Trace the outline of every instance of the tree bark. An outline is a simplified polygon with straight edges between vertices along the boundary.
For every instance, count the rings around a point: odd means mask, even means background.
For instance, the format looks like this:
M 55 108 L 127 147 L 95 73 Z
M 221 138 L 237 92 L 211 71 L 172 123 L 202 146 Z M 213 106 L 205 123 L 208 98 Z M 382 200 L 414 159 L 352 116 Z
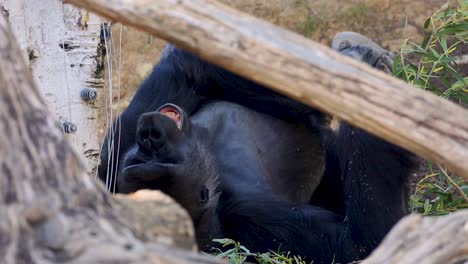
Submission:
M 344 56 L 324 46 L 218 3 L 212 0 L 138 0 L 134 1 L 120 0 L 65 0 L 78 6 L 86 8 L 103 16 L 138 28 L 163 38 L 197 54 L 207 60 L 248 78 L 268 86 L 277 91 L 304 103 L 335 115 L 344 120 L 390 141 L 428 159 L 442 164 L 461 176 L 468 177 L 468 110 L 427 92 L 413 88 L 403 82 Z
M 466 263 L 468 260 L 468 211 L 464 210 L 441 217 L 423 217 L 420 215 L 410 215 L 399 222 L 386 237 L 381 245 L 364 261 L 360 264 L 376 264 L 411 263 L 437 264 Z
M 66 122 L 72 122 L 78 130 L 72 134 L 65 134 L 73 146 L 80 154 L 89 173 L 94 175 L 98 162 L 99 154 L 98 131 L 98 111 L 101 104 L 96 100 L 83 101 L 79 94 L 83 88 L 93 88 L 99 93 L 98 98 L 103 98 L 102 90 L 104 82 L 102 68 L 102 55 L 100 51 L 100 36 L 101 18 L 83 9 L 55 0 L 41 0 L 39 5 L 38 0 L 0 0 L 0 6 L 9 13 L 9 22 L 17 41 L 40 92 L 59 126 Z
M 137 210 L 159 210 L 153 207 L 132 207 L 123 202 L 113 201 L 100 184 L 86 173 L 76 154 L 57 127 L 38 92 L 4 16 L 0 14 L 0 82 L 2 86 L 0 90 L 0 263 L 53 263 L 58 262 L 81 263 L 217 263 L 213 259 L 188 251 L 170 247 L 158 240 L 162 236 L 146 235 L 142 218 L 131 218 L 122 212 Z

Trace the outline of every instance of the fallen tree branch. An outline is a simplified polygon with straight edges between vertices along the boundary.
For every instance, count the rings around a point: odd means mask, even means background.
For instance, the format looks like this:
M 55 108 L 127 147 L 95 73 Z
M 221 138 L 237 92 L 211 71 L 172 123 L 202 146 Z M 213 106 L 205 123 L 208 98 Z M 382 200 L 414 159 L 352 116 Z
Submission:
M 442 164 L 454 172 L 468 179 L 468 111 L 452 103 L 427 92 L 413 88 L 403 82 L 337 53 L 330 49 L 296 34 L 282 29 L 211 0 L 137 0 L 133 1 L 119 0 L 66 0 L 69 2 L 116 21 L 120 21 L 163 38 L 197 54 L 203 58 L 241 75 L 266 85 L 301 102 L 333 114 L 346 121 L 384 138 L 426 158 Z
M 423 217 L 420 215 L 411 215 L 406 217 L 399 222 L 386 237 L 380 246 L 364 261 L 360 264 L 380 264 L 403 263 L 445 264 L 456 263 L 466 263 L 468 260 L 468 211 L 464 210 L 440 217 Z

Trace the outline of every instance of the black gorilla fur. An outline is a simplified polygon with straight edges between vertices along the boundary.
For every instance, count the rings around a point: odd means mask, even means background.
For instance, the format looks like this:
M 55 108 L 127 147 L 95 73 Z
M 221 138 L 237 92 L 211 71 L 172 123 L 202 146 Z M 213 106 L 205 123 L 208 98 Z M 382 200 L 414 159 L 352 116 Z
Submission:
M 121 141 L 119 162 L 108 167 L 109 154 L 116 156 L 116 150 L 109 152 L 104 146 L 98 171 L 100 178 L 112 186 L 109 176 L 117 175 L 117 191 L 127 193 L 142 189 L 158 189 L 164 191 L 186 208 L 194 221 L 198 244 L 202 250 L 210 250 L 212 239 L 228 237 L 240 242 L 254 252 L 278 250 L 300 256 L 315 263 L 347 262 L 363 258 L 375 248 L 389 230 L 406 212 L 407 196 L 406 187 L 410 170 L 414 164 L 413 156 L 404 150 L 345 123 L 341 123 L 339 129 L 335 134 L 328 129 L 325 115 L 314 109 L 280 95 L 260 85 L 208 63 L 189 53 L 169 45 L 165 50 L 160 62 L 140 87 L 129 107 L 121 116 L 122 134 L 112 136 Z M 389 58 L 369 45 L 355 45 L 340 51 L 374 66 L 381 65 Z M 178 115 L 178 119 L 168 117 L 167 112 Z

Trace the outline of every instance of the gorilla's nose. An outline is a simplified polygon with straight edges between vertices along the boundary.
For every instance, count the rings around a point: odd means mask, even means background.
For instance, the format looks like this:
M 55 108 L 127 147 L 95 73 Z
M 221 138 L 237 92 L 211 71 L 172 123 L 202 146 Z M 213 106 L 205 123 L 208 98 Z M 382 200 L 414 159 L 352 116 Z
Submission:
M 161 132 L 155 129 L 151 128 L 147 128 L 147 129 L 142 130 L 139 134 L 138 142 L 139 146 L 149 150 L 156 147 L 162 143 L 161 140 Z
M 153 153 L 163 146 L 166 143 L 167 139 L 166 127 L 172 122 L 167 118 L 158 113 L 148 113 L 141 116 L 138 123 L 137 136 L 137 143 L 141 150 L 147 152 L 147 154 Z

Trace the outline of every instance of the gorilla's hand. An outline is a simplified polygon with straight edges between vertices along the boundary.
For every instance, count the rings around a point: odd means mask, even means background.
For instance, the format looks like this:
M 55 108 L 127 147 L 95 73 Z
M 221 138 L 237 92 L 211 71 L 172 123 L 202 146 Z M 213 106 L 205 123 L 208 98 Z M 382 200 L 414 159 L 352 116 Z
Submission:
M 332 48 L 338 51 L 343 54 L 351 57 L 357 60 L 367 63 L 373 67 L 383 71 L 386 73 L 391 74 L 393 70 L 393 58 L 395 57 L 395 53 L 390 52 L 377 44 L 368 38 L 364 36 L 354 32 L 339 32 L 335 37 L 332 42 Z
M 396 53 L 392 52 L 388 52 L 384 54 L 377 60 L 375 67 L 378 69 L 383 71 L 388 74 L 392 74 L 393 72 L 393 65 L 394 61 L 393 60 L 396 55 Z

